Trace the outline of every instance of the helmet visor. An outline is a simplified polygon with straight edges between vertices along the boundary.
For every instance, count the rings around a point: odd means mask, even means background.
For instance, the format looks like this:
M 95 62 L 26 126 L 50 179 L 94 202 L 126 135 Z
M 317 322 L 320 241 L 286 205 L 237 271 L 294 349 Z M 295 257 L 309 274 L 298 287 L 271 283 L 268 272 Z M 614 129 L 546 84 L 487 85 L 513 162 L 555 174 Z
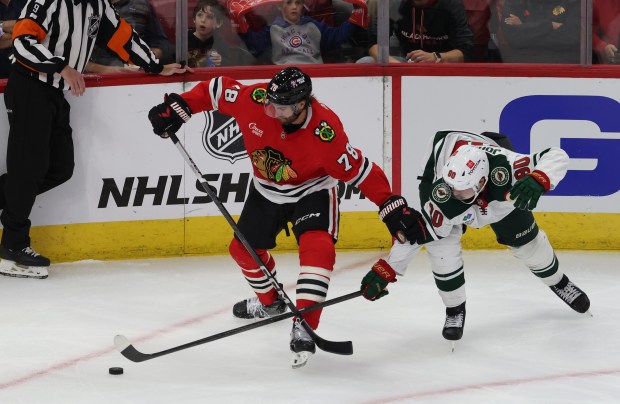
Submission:
M 265 114 L 270 117 L 279 119 L 284 120 L 290 119 L 294 116 L 296 112 L 296 108 L 297 104 L 289 105 L 285 105 L 279 104 L 272 102 L 267 99 L 264 103 Z

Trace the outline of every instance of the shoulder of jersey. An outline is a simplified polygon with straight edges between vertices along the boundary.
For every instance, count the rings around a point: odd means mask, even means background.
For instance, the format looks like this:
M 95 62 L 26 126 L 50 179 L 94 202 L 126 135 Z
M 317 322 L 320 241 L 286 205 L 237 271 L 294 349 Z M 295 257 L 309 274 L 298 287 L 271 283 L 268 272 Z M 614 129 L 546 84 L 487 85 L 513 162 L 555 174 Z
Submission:
M 329 144 L 339 139 L 339 136 L 344 136 L 342 126 L 336 114 L 329 108 L 315 100 L 312 105 L 313 111 L 312 119 L 309 123 L 308 129 L 311 130 L 315 137 L 320 142 Z
M 258 83 L 244 87 L 244 91 L 250 99 L 253 102 L 257 104 L 264 104 L 267 94 L 267 87 L 268 83 Z
M 449 202 L 452 195 L 451 188 L 442 180 L 440 179 L 435 181 L 432 185 L 431 192 L 431 200 L 436 204 L 440 205 L 444 205 Z
M 467 210 L 469 209 L 469 205 L 464 204 L 451 197 L 452 195 L 450 187 L 442 180 L 434 181 L 431 191 L 430 201 L 440 210 L 442 215 L 449 220 L 451 220 L 463 214 Z
M 512 173 L 511 166 L 505 154 L 501 154 L 495 156 L 489 155 L 490 170 L 489 175 L 491 184 L 498 188 L 509 187 L 511 186 Z

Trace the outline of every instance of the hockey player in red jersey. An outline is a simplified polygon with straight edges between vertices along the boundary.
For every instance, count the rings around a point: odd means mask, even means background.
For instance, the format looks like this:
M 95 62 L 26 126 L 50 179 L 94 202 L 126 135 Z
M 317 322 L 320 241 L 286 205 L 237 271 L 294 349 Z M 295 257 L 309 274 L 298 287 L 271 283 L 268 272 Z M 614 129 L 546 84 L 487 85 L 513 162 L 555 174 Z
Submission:
M 335 262 L 335 245 L 338 235 L 339 216 L 338 180 L 361 189 L 363 194 L 380 208 L 380 215 L 393 236 L 413 242 L 424 239 L 420 213 L 407 206 L 403 197 L 393 194 L 384 172 L 350 144 L 341 122 L 335 113 L 312 96 L 312 84 L 309 76 L 296 67 L 287 67 L 274 76 L 270 82 L 246 86 L 228 77 L 219 77 L 199 83 L 187 93 L 167 95 L 164 103 L 152 108 L 149 115 L 155 133 L 161 136 L 170 131 L 175 132 L 194 114 L 207 110 L 216 110 L 235 118 L 242 132 L 244 144 L 253 168 L 253 180 L 238 223 L 239 229 L 272 274 L 276 275 L 276 262 L 268 251 L 276 246 L 276 236 L 291 223 L 299 248 L 300 272 L 297 283 L 296 308 L 302 309 L 325 300 Z M 264 274 L 240 241 L 234 237 L 228 250 L 257 296 L 234 304 L 233 315 L 242 318 L 260 318 L 284 313 L 286 307 L 270 280 Z M 315 343 L 296 320 L 292 328 L 290 348 L 293 353 L 293 367 L 301 367 L 315 351 Z M 303 315 L 310 327 L 317 329 L 321 313 L 320 309 Z
M 437 288 L 447 310 L 442 335 L 451 342 L 461 339 L 465 323 L 466 303 L 464 264 L 462 257 L 461 239 L 465 226 L 479 228 L 489 225 L 495 234 L 498 242 L 509 247 L 515 257 L 519 259 L 556 295 L 578 313 L 589 311 L 590 301 L 587 295 L 568 278 L 561 269 L 553 248 L 543 230 L 539 228 L 531 211 L 536 207 L 540 197 L 549 190 L 553 190 L 564 177 L 568 169 L 569 157 L 562 149 L 554 147 L 529 155 L 514 152 L 506 136 L 488 131 L 480 135 L 461 131 L 438 131 L 426 152 L 427 157 L 419 188 L 423 217 L 427 225 L 426 239 L 416 244 L 394 244 L 387 259 L 379 260 L 362 280 L 362 289 L 366 298 L 375 300 L 387 294 L 386 285 L 396 280 L 396 274 L 404 275 L 409 263 L 419 251 L 422 245 L 426 246 Z M 500 142 L 508 147 L 500 147 Z

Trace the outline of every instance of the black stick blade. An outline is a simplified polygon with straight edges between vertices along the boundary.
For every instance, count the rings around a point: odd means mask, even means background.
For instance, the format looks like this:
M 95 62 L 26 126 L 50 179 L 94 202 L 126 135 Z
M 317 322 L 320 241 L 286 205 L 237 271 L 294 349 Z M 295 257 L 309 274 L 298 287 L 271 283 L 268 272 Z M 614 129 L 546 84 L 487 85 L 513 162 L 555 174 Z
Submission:
M 319 336 L 307 323 L 304 318 L 302 325 L 314 341 L 317 347 L 323 351 L 335 354 L 346 355 L 353 355 L 353 346 L 351 341 L 333 341 L 327 340 Z
M 320 349 L 326 352 L 342 355 L 353 355 L 353 346 L 352 341 L 332 341 L 326 340 L 322 338 L 317 335 L 317 338 L 314 340 L 317 346 Z
M 142 362 L 151 359 L 151 355 L 140 352 L 134 347 L 124 335 L 116 335 L 114 338 L 114 343 L 118 351 L 125 357 L 130 360 L 134 362 Z

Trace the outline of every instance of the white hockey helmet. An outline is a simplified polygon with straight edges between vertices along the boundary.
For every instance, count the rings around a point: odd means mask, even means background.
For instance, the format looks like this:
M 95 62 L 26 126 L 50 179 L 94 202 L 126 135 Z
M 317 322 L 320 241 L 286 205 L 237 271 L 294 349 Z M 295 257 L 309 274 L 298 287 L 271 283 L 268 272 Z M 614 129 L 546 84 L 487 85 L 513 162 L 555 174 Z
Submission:
M 442 170 L 442 175 L 444 182 L 450 186 L 453 190 L 461 191 L 473 189 L 474 194 L 473 201 L 485 186 L 488 179 L 489 171 L 489 162 L 486 153 L 477 147 L 469 145 L 464 145 L 457 149 L 448 159 Z M 482 177 L 486 180 L 481 184 Z

